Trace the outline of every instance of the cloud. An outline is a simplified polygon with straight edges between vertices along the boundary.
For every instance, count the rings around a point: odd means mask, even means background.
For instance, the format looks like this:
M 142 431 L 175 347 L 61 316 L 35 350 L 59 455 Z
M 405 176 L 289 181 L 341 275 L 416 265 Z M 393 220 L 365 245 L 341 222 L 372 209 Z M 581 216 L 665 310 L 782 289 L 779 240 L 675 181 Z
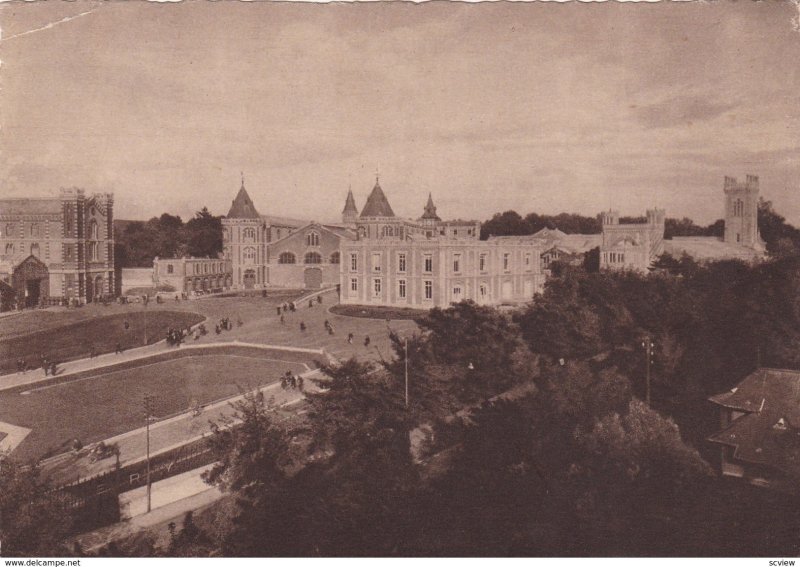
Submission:
M 647 128 L 653 129 L 680 126 L 688 126 L 698 123 L 710 121 L 735 108 L 736 104 L 714 101 L 696 96 L 677 96 L 658 103 L 636 108 L 635 113 L 640 122 Z

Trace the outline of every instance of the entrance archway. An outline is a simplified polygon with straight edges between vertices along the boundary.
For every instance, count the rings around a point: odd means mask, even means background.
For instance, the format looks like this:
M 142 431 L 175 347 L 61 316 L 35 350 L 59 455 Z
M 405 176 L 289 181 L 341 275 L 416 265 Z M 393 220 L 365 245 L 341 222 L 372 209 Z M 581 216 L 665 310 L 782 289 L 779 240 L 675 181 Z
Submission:
M 253 289 L 255 285 L 256 281 L 256 274 L 254 270 L 249 269 L 244 272 L 243 282 L 245 289 Z
M 27 307 L 34 307 L 44 302 L 48 299 L 49 289 L 49 272 L 46 265 L 35 257 L 31 255 L 19 263 L 12 273 L 12 286 L 15 290 L 18 302 Z

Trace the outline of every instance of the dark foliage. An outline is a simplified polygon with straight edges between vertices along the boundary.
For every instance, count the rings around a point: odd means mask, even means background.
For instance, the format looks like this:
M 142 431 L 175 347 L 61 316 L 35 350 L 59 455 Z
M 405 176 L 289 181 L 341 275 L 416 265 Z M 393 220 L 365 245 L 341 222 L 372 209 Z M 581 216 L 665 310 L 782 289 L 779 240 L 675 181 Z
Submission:
M 179 217 L 165 213 L 146 221 L 129 221 L 115 225 L 115 255 L 118 268 L 137 267 L 151 267 L 154 257 L 169 258 L 187 256 L 216 258 L 222 251 L 222 233 L 221 216 L 213 216 L 204 206 L 195 216 L 186 223 Z

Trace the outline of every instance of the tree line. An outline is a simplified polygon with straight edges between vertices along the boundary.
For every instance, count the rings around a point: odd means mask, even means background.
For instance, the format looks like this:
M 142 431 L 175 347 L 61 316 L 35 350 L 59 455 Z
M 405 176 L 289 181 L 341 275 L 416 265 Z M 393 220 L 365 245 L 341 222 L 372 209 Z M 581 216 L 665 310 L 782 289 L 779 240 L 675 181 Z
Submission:
M 216 258 L 222 251 L 222 216 L 213 215 L 204 207 L 185 223 L 180 217 L 165 213 L 158 217 L 154 217 L 147 221 L 116 221 L 114 229 L 116 264 L 118 268 L 141 267 L 151 267 L 154 257 L 171 258 L 187 256 Z

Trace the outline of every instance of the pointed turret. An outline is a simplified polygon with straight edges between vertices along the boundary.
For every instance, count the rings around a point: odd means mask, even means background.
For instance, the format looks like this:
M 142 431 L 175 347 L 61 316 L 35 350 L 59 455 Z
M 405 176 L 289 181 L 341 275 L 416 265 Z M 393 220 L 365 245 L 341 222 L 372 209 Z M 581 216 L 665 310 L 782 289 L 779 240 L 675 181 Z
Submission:
M 436 207 L 433 202 L 431 192 L 429 194 L 428 202 L 424 208 L 424 212 L 421 219 L 428 219 L 437 221 L 441 221 L 436 212 Z
M 347 195 L 346 202 L 344 208 L 342 212 L 342 222 L 345 224 L 350 224 L 355 223 L 358 217 L 358 210 L 356 206 L 352 190 L 349 190 Z
M 379 180 L 376 176 L 376 182 L 374 187 L 368 198 L 360 216 L 361 218 L 376 217 L 394 217 L 395 215 L 388 201 L 379 184 Z
M 244 186 L 244 180 L 242 176 L 242 183 L 239 191 L 232 203 L 231 207 L 226 218 L 253 219 L 260 219 L 260 215 L 257 211 Z

